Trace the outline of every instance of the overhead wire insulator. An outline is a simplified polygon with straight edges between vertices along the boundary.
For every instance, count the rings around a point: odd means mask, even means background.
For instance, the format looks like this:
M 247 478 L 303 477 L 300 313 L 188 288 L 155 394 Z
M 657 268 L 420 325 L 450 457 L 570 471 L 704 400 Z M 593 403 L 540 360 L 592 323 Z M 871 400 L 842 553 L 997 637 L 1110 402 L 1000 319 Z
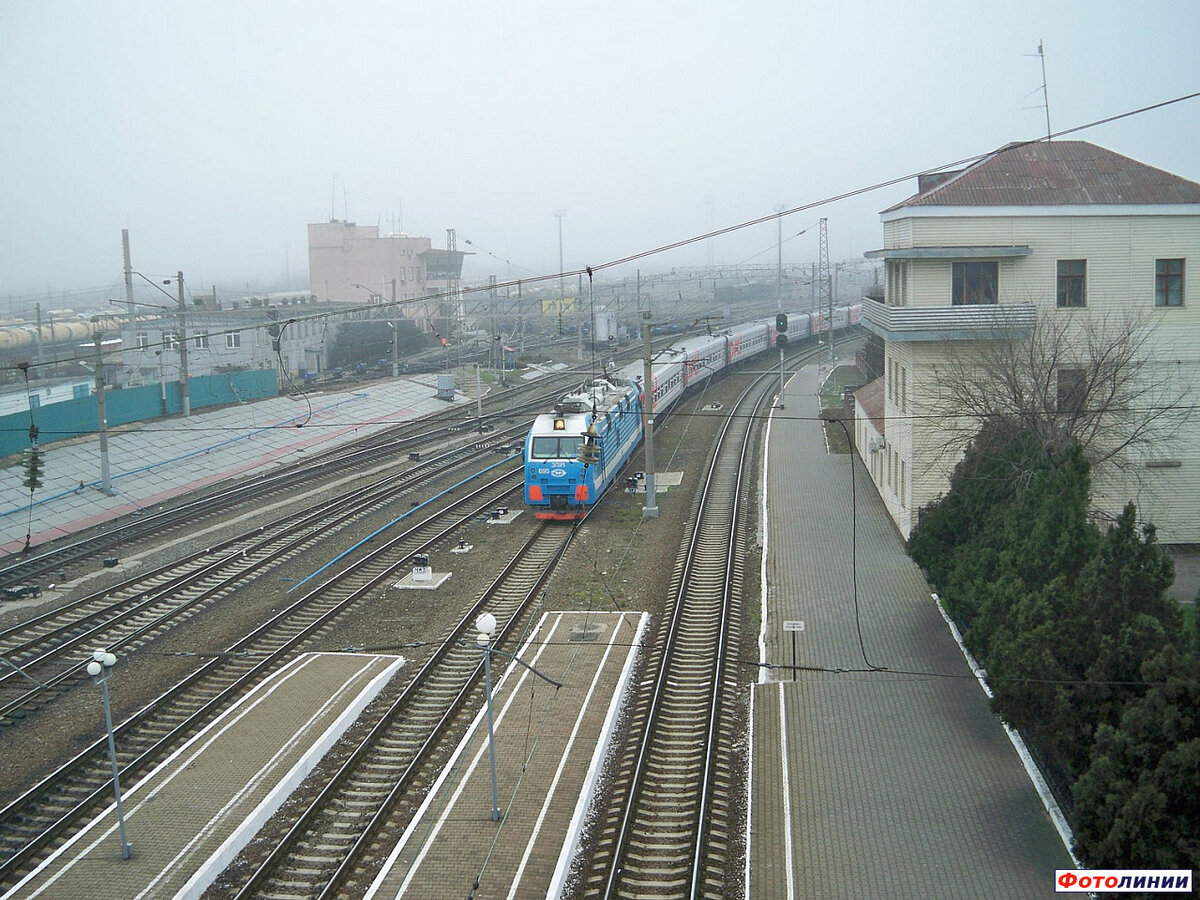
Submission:
M 597 442 L 599 435 L 593 423 L 589 427 L 587 431 L 582 434 L 584 441 L 580 444 L 577 457 L 577 461 L 586 465 L 599 463 L 600 449 Z
M 599 463 L 600 449 L 598 443 L 599 433 L 596 427 L 597 408 L 593 401 L 592 412 L 592 418 L 586 431 L 581 435 L 585 440 L 580 444 L 576 460 L 586 466 Z
M 42 452 L 39 447 L 35 446 L 24 450 L 23 468 L 24 472 L 23 484 L 32 492 L 42 487 L 43 465 Z

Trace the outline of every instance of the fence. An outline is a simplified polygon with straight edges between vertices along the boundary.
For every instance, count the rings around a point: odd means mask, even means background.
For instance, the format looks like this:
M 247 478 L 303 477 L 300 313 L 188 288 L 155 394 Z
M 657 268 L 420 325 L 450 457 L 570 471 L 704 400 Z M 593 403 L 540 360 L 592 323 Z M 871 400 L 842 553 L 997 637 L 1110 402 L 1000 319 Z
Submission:
M 190 390 L 189 405 L 191 410 L 271 397 L 278 394 L 277 374 L 272 368 L 192 377 L 188 380 Z M 183 410 L 179 382 L 164 383 L 105 391 L 106 420 L 110 427 L 177 414 Z M 38 407 L 33 410 L 33 421 L 37 425 L 39 446 L 98 432 L 99 422 L 96 395 L 89 395 Z M 29 436 L 31 419 L 29 410 L 0 417 L 0 457 L 18 453 L 30 445 Z

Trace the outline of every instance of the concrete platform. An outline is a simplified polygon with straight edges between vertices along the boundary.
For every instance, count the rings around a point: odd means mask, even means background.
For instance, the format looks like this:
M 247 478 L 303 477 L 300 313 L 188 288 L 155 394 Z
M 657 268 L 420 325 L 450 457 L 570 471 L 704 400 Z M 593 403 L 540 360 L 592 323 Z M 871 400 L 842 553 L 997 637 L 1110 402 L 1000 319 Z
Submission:
M 517 656 L 563 686 L 557 689 L 515 663 L 492 669 L 504 675 L 494 684 L 493 698 L 499 821 L 493 821 L 486 710 L 482 707 L 467 738 L 462 742 L 366 896 L 378 900 L 401 897 L 558 897 L 569 879 L 570 865 L 587 824 L 586 815 L 648 620 L 647 614 L 577 613 L 546 613 Z
M 116 804 L 76 834 L 35 871 L 5 894 L 4 898 L 89 898 L 93 900 L 125 900 L 136 897 L 197 898 L 267 821 L 405 661 L 392 655 L 305 654 L 272 676 L 137 783 L 121 784 L 127 836 L 135 855 L 122 860 Z
M 806 367 L 786 384 L 786 411 L 773 414 L 768 443 L 761 649 L 762 681 L 753 691 L 751 808 L 748 817 L 747 896 L 778 898 L 1048 897 L 1054 894 L 1054 870 L 1074 865 L 1058 828 L 1001 722 L 991 714 L 986 698 L 856 456 L 827 454 L 818 414 L 815 367 Z M 785 631 L 785 622 L 801 622 L 805 631 Z M 797 663 L 809 670 L 791 670 L 794 640 Z
M 20 554 L 28 532 L 34 548 L 47 541 L 117 517 L 145 509 L 172 497 L 255 471 L 301 460 L 306 454 L 327 449 L 449 407 L 447 401 L 437 399 L 429 379 L 399 378 L 371 383 L 354 390 L 275 398 L 229 406 L 184 417 L 151 420 L 109 432 L 108 445 L 111 496 L 101 490 L 99 435 L 44 446 L 44 486 L 36 492 L 31 510 L 28 490 L 22 487 L 18 459 L 11 456 L 5 478 L 0 479 L 0 554 Z

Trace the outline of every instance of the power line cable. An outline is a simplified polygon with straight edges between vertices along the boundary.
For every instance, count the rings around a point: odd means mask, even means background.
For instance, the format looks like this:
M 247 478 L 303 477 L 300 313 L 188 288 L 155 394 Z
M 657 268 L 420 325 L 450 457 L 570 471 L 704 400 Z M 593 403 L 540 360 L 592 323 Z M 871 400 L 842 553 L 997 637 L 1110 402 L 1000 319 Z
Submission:
M 790 208 L 598 264 L 582 268 L 498 283 L 493 286 L 461 289 L 462 295 L 480 293 L 490 288 L 513 287 L 521 283 L 530 284 L 583 275 L 589 270 L 594 273 L 624 265 L 709 239 L 760 225 L 784 217 L 883 189 L 925 175 L 974 163 L 982 159 L 1093 128 L 1200 97 L 1200 90 L 1164 101 L 1102 118 L 1033 139 L 1013 142 L 997 150 L 991 150 L 832 195 Z M 368 304 L 343 311 L 315 314 L 304 319 L 319 319 L 349 315 L 369 309 L 389 309 L 427 303 L 452 296 L 448 291 L 425 297 L 391 301 L 373 305 Z

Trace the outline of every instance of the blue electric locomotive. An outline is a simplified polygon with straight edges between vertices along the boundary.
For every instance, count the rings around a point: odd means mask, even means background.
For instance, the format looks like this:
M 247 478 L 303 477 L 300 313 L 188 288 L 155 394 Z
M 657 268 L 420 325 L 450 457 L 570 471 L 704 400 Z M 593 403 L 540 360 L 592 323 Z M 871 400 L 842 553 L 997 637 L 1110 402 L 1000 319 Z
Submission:
M 641 408 L 640 387 L 633 381 L 631 367 L 610 378 L 595 381 L 581 392 L 568 395 L 560 400 L 552 413 L 538 416 L 526 439 L 525 501 L 539 518 L 572 519 L 580 517 L 601 495 L 625 464 L 641 438 Z M 580 456 L 590 461 L 580 462 Z M 581 445 L 588 445 L 582 453 Z

